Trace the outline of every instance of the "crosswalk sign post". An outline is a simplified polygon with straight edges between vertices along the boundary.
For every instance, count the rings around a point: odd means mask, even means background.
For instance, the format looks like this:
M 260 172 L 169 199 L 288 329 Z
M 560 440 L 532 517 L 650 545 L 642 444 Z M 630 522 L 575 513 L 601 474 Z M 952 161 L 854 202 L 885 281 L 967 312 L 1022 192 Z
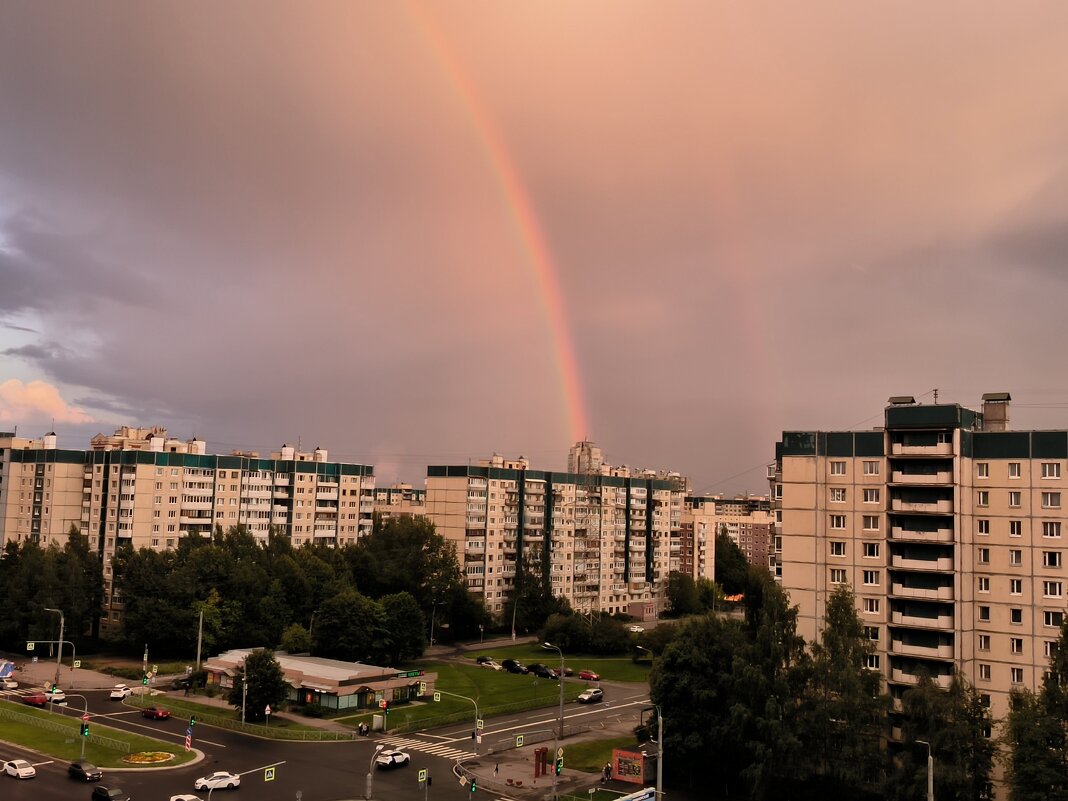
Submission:
M 477 730 L 484 730 L 484 720 L 479 718 L 476 722 L 476 726 Z
M 274 781 L 275 777 L 275 767 L 269 767 L 264 769 L 264 782 Z
M 435 691 L 433 700 L 436 702 L 440 702 L 441 698 L 441 694 L 440 692 L 436 692 Z
M 29 651 L 33 651 L 35 647 L 35 642 L 31 641 L 27 642 L 26 650 Z
M 418 773 L 418 783 L 422 783 L 426 782 L 428 771 L 427 769 L 420 769 Z
M 516 747 L 522 747 L 524 742 L 524 735 L 517 735 L 516 738 Z
M 425 696 L 427 691 L 427 682 L 423 681 L 419 681 L 419 696 Z

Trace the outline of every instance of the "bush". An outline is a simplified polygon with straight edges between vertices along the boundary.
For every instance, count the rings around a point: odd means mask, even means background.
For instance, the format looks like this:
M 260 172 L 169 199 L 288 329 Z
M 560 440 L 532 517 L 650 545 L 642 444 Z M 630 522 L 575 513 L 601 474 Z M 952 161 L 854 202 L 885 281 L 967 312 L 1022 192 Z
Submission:
M 312 718 L 322 718 L 325 716 L 326 712 L 320 704 L 308 704 L 301 709 L 301 712 L 304 716 Z

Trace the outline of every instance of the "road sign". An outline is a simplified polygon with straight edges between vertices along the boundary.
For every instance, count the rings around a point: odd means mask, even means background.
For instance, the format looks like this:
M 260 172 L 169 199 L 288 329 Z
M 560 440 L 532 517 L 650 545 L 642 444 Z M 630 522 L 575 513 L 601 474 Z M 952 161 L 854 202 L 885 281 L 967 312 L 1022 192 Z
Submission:
M 38 658 L 37 656 L 33 656 L 32 659 L 32 663 L 35 664 L 38 662 Z
M 264 769 L 264 782 L 269 782 L 275 780 L 275 767 L 269 767 Z
M 186 730 L 186 735 L 187 737 L 191 737 L 192 732 L 192 728 L 190 725 Z
M 468 781 L 466 776 L 461 776 L 459 780 L 460 785 L 465 787 Z
M 82 722 L 89 722 L 89 716 L 87 712 L 83 714 L 81 718 Z
M 522 735 L 517 735 L 516 738 L 516 746 L 517 748 L 522 746 L 524 742 L 524 736 Z
M 272 714 L 272 711 L 270 705 L 267 705 L 265 709 L 265 714 L 268 715 Z
M 74 668 L 80 668 L 81 666 L 81 660 L 74 660 L 73 665 Z
M 379 702 L 379 707 L 382 709 L 386 709 L 388 704 L 388 702 L 384 699 Z
M 560 746 L 557 751 L 557 757 L 559 758 L 563 758 L 564 754 L 564 749 Z
M 418 773 L 418 782 L 423 783 L 426 781 L 428 773 L 428 769 L 420 769 Z
M 479 734 L 476 737 L 476 744 L 481 744 L 482 740 L 482 736 L 483 735 Z
M 476 722 L 476 727 L 479 731 L 484 729 L 484 720 L 482 719 L 477 719 Z
M 440 702 L 441 698 L 441 693 L 439 692 L 435 692 L 434 695 L 434 699 L 432 699 L 436 702 Z
M 419 695 L 422 696 L 426 694 L 427 690 L 427 684 L 424 680 L 419 683 Z
M 35 642 L 29 641 L 28 640 L 26 650 L 29 651 L 33 651 L 35 646 Z

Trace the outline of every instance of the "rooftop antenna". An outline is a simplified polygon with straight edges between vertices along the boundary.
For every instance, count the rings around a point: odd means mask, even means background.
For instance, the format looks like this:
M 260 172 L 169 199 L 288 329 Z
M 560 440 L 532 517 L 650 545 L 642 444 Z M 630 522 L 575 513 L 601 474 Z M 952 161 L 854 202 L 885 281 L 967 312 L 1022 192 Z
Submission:
M 938 395 L 939 391 L 936 387 L 933 391 L 933 400 L 935 405 L 939 404 L 938 403 Z

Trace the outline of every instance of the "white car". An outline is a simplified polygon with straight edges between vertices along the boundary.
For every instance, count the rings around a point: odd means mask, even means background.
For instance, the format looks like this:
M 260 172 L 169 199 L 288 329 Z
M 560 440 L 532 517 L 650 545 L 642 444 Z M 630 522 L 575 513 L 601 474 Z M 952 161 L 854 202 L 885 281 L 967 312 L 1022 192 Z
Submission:
M 178 794 L 170 797 L 169 801 L 202 801 L 199 796 L 191 794 Z
M 641 633 L 645 630 L 643 626 L 639 625 L 631 625 L 628 629 L 629 632 L 634 633 Z
M 13 679 L 9 678 L 5 678 L 0 681 L 0 685 L 3 689 L 12 690 L 17 689 L 19 685 L 17 681 Z
M 603 691 L 599 688 L 588 688 L 579 695 L 576 699 L 578 703 L 594 703 L 603 700 Z
M 65 704 L 66 700 L 65 693 L 60 688 L 53 691 L 46 691 L 45 694 L 52 704 Z
M 124 700 L 132 694 L 132 690 L 125 684 L 118 684 L 111 690 L 109 697 L 110 700 Z
M 383 750 L 376 756 L 375 761 L 377 768 L 382 769 L 389 769 L 410 764 L 410 754 L 399 750 Z
M 480 663 L 480 667 L 491 669 L 497 671 L 503 670 L 503 666 L 491 659 Z
M 21 760 L 16 760 L 8 761 L 3 764 L 3 770 L 6 775 L 15 777 L 21 779 L 28 779 L 33 778 L 36 774 L 35 768 L 29 762 Z
M 220 771 L 198 779 L 194 783 L 195 790 L 229 789 L 237 789 L 240 785 L 240 775 L 233 773 Z

